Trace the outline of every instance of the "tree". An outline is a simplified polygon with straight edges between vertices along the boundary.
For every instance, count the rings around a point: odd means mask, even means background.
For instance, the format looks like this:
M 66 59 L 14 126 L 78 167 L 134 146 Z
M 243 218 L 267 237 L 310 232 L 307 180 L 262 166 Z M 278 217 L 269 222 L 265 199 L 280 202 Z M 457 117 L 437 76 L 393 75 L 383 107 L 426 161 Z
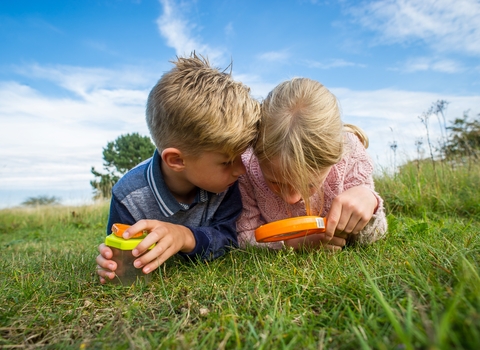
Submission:
M 25 206 L 37 206 L 52 205 L 56 205 L 60 204 L 60 200 L 59 198 L 54 196 L 40 195 L 41 196 L 34 197 L 30 197 L 25 200 L 21 204 Z
M 463 118 L 457 118 L 452 122 L 452 125 L 447 128 L 450 132 L 447 142 L 442 150 L 446 158 L 453 158 L 457 156 L 464 157 L 471 157 L 478 158 L 480 151 L 480 118 L 471 120 L 469 117 L 468 112 L 464 112 Z M 479 113 L 478 117 L 480 117 Z
M 95 176 L 95 180 L 89 181 L 94 190 L 94 198 L 109 198 L 111 194 L 111 190 L 114 184 L 129 170 L 144 160 L 152 156 L 155 147 L 148 136 L 141 136 L 137 133 L 120 135 L 114 142 L 108 142 L 107 146 L 103 149 L 104 169 L 107 173 L 101 173 L 92 166 L 91 173 Z

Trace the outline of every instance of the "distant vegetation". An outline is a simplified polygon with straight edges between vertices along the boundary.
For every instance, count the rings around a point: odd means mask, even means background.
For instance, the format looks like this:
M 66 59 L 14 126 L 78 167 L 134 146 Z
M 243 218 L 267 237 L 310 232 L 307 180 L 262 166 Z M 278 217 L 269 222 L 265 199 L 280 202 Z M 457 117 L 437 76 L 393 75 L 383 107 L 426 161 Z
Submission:
M 54 205 L 58 205 L 61 203 L 61 199 L 57 197 L 53 196 L 41 195 L 40 196 L 32 197 L 27 198 L 26 200 L 21 203 L 24 206 L 28 206 L 33 207 L 37 206 Z
M 480 154 L 480 114 L 473 118 L 470 117 L 468 111 L 464 112 L 462 117 L 458 117 L 451 121 L 448 127 L 445 117 L 445 112 L 448 102 L 443 100 L 438 100 L 432 104 L 429 110 L 423 113 L 419 118 L 425 127 L 429 151 L 431 160 L 438 159 L 443 161 L 460 162 L 464 163 L 473 159 L 478 159 Z M 441 137 L 438 143 L 431 140 L 430 131 L 431 126 L 429 122 L 433 115 L 437 117 L 438 123 L 441 133 Z
M 406 215 L 419 218 L 427 216 L 433 218 L 453 215 L 467 218 L 478 215 L 480 211 L 480 203 L 478 196 L 480 185 L 480 167 L 479 163 L 480 149 L 480 115 L 475 118 L 470 118 L 468 112 L 464 113 L 463 117 L 454 119 L 448 127 L 445 121 L 444 110 L 448 103 L 444 101 L 437 101 L 420 118 L 426 129 L 429 157 L 409 161 L 397 167 L 393 175 L 383 174 L 377 177 L 375 181 L 377 191 L 381 194 L 385 201 L 387 212 Z M 441 138 L 437 143 L 430 139 L 430 128 L 429 119 L 432 115 L 436 115 L 440 128 L 443 129 Z M 392 151 L 396 153 L 396 147 L 392 147 Z
M 151 157 L 154 153 L 155 147 L 148 136 L 141 136 L 137 133 L 120 135 L 115 141 L 109 142 L 103 150 L 104 167 L 105 173 L 101 173 L 92 166 L 91 173 L 96 177 L 90 183 L 94 191 L 94 199 L 107 198 L 111 197 L 111 190 L 114 184 L 129 170 L 141 162 Z

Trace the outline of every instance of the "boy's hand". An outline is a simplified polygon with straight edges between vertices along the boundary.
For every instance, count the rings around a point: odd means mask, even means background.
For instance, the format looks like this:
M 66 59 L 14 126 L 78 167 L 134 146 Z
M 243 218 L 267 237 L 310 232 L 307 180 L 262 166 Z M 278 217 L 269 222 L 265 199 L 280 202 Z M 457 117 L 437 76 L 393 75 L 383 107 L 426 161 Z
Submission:
M 134 266 L 138 268 L 143 268 L 142 271 L 146 274 L 151 272 L 157 268 L 169 258 L 179 252 L 187 253 L 191 252 L 195 248 L 196 242 L 191 230 L 184 226 L 156 220 L 141 220 L 124 231 L 123 238 L 128 239 L 132 237 L 137 233 L 143 231 L 149 232 L 147 235 L 132 252 L 133 256 L 140 257 L 134 261 Z M 151 250 L 147 249 L 154 244 L 156 244 Z
M 327 224 L 325 236 L 331 238 L 340 234 L 358 234 L 366 225 L 372 217 L 374 212 L 378 205 L 377 199 L 370 189 L 363 186 L 357 186 L 351 188 L 337 196 L 333 201 L 329 212 L 327 216 Z
M 117 269 L 117 265 L 115 261 L 109 259 L 113 258 L 113 253 L 111 249 L 103 243 L 99 245 L 98 249 L 100 253 L 96 258 L 97 266 L 97 274 L 99 275 L 100 281 L 103 285 L 107 282 L 106 278 L 111 279 L 115 278 L 115 270 Z

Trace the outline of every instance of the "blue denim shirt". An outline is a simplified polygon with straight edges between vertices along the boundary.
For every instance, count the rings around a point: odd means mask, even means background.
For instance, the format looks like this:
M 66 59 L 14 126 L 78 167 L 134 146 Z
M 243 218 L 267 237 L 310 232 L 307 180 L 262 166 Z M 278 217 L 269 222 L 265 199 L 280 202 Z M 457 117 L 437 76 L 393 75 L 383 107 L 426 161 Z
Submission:
M 206 261 L 214 259 L 226 253 L 229 248 L 238 247 L 236 228 L 236 221 L 242 210 L 241 197 L 237 182 L 226 191 L 218 194 L 211 193 L 199 188 L 194 202 L 189 205 L 179 203 L 173 196 L 165 184 L 161 170 L 161 158 L 156 150 L 153 157 L 141 163 L 124 175 L 113 188 L 107 230 L 107 234 L 111 234 L 111 228 L 113 223 L 133 224 L 142 219 L 159 220 L 188 227 L 192 232 L 196 241 L 196 245 L 193 251 L 187 254 L 179 252 L 184 257 L 198 258 Z

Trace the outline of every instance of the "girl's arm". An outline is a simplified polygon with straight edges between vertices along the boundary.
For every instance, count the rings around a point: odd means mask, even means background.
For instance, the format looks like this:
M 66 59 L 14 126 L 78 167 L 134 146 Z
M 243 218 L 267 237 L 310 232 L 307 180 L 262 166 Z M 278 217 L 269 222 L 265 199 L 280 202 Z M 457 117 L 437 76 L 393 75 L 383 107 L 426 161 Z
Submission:
M 375 192 L 373 176 L 373 163 L 362 144 L 355 135 L 348 133 L 347 137 L 349 150 L 342 161 L 344 170 L 343 179 L 343 190 L 328 204 L 331 204 L 327 218 L 332 223 L 326 227 L 329 234 L 336 232 L 343 231 L 350 234 L 348 242 L 371 243 L 385 236 L 387 229 L 387 225 L 382 198 Z

